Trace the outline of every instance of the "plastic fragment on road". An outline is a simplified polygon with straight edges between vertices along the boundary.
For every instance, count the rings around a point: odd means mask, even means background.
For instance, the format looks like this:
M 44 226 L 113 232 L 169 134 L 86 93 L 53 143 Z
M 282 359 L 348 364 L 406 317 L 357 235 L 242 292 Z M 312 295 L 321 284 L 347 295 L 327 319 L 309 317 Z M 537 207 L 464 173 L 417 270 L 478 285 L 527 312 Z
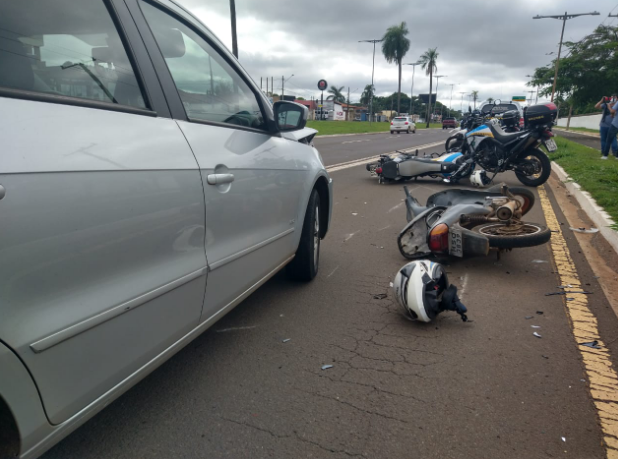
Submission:
M 534 316 L 525 316 L 525 318 L 526 320 L 533 319 Z
M 286 338 L 288 339 L 284 339 L 283 338 L 282 343 L 286 343 L 290 341 L 292 339 Z
M 535 332 L 533 332 L 533 335 L 538 338 L 542 338 L 542 337 L 539 333 Z
M 326 370 L 334 367 L 332 366 L 334 365 L 324 365 L 320 368 L 323 370 Z
M 531 261 L 533 262 L 531 263 L 540 264 L 545 263 L 549 263 L 549 261 L 545 260 L 536 259 Z
M 594 292 L 582 291 L 563 291 L 561 292 L 554 292 L 546 293 L 545 296 L 563 295 L 570 294 L 591 294 Z
M 543 358 L 548 359 L 549 359 L 549 357 L 545 355 L 542 355 Z
M 579 343 L 580 345 L 589 347 L 595 349 L 602 349 L 602 347 L 598 345 L 598 341 L 596 340 L 595 340 L 591 342 Z
M 373 295 L 373 299 L 378 299 L 378 300 L 382 299 L 387 298 L 387 294 L 383 293 L 379 294 L 377 294 Z
M 539 329 L 542 327 L 538 325 L 531 325 L 531 328 L 538 329 Z
M 561 437 L 562 441 L 565 442 L 566 442 L 566 438 L 565 437 Z
M 599 229 L 595 228 L 586 229 L 585 227 L 573 228 L 575 227 L 570 227 L 570 231 L 571 230 L 575 232 L 582 233 L 591 234 L 599 232 Z
M 359 214 L 356 212 L 352 212 L 353 217 L 354 216 L 357 216 Z
M 537 314 L 542 315 L 543 313 L 543 311 L 541 311 L 537 310 L 536 313 Z
M 561 285 L 556 288 L 562 289 L 567 288 L 573 288 L 573 286 L 569 284 L 570 285 Z

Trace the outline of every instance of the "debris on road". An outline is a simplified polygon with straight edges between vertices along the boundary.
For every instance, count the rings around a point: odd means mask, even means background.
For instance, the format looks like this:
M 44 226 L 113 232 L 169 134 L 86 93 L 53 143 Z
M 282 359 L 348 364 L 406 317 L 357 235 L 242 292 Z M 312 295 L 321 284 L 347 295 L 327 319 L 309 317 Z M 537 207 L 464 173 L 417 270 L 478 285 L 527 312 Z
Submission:
M 533 335 L 538 338 L 542 338 L 542 337 L 539 333 L 535 332 L 533 332 Z
M 525 316 L 525 319 L 528 320 L 533 318 L 535 316 Z
M 585 346 L 596 349 L 602 349 L 602 347 L 598 345 L 598 341 L 596 340 L 595 340 L 591 342 L 579 343 L 580 345 Z
M 549 357 L 545 355 L 542 355 L 543 358 L 548 359 L 549 359 Z
M 324 365 L 320 368 L 323 370 L 326 370 L 334 367 L 332 366 L 334 365 Z
M 565 442 L 566 442 L 566 438 L 565 437 L 561 437 L 562 441 Z
M 283 338 L 282 343 L 286 343 L 290 341 L 292 339 L 286 338 L 288 339 L 284 339 Z
M 561 292 L 556 292 L 546 293 L 545 296 L 561 295 L 572 294 L 591 294 L 594 292 L 582 291 L 563 291 Z
M 540 329 L 541 327 L 542 326 L 536 325 L 531 325 L 531 328 Z
M 585 227 L 573 228 L 575 227 L 570 227 L 571 230 L 575 232 L 582 233 L 591 234 L 599 232 L 599 229 L 595 228 L 586 229 Z
M 556 288 L 562 289 L 567 288 L 573 288 L 573 286 L 569 284 L 567 285 L 561 285 Z
M 538 310 L 537 309 L 536 314 L 542 315 L 543 313 L 543 311 Z
M 378 300 L 382 299 L 387 298 L 387 294 L 385 293 L 380 293 L 382 294 L 377 294 L 373 295 L 373 299 L 378 299 Z
M 356 212 L 352 212 L 353 217 L 354 216 L 357 216 L 359 214 Z
M 545 263 L 549 263 L 549 261 L 545 260 L 536 259 L 531 261 L 533 262 L 531 263 L 540 264 Z

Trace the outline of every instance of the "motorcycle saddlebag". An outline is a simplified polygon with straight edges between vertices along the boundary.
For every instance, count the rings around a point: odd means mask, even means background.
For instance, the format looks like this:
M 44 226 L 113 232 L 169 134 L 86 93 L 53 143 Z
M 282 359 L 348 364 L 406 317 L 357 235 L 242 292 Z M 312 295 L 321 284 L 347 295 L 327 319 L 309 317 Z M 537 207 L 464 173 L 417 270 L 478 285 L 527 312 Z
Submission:
M 540 105 L 535 105 L 527 108 L 525 112 L 525 122 L 528 127 L 533 127 L 546 125 L 551 126 L 554 122 L 557 116 L 558 110 L 554 103 L 547 103 Z

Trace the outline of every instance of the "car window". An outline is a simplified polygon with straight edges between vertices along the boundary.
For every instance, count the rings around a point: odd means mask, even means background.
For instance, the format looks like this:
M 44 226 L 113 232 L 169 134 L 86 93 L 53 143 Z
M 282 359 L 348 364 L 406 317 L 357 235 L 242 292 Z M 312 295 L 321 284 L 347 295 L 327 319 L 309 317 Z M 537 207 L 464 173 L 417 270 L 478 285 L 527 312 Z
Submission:
M 110 14 L 102 0 L 80 0 L 78 8 L 74 0 L 57 0 L 51 1 L 22 0 L 3 2 L 0 17 L 0 87 L 107 102 L 142 108 L 146 108 L 145 100 L 131 64 Z
M 167 64 L 189 119 L 196 120 L 210 121 L 260 129 L 266 129 L 266 124 L 255 95 L 231 66 L 199 35 L 190 28 L 178 20 L 148 3 L 142 2 L 143 11 Z
M 405 121 L 408 119 L 404 117 L 395 117 L 394 119 L 398 121 Z

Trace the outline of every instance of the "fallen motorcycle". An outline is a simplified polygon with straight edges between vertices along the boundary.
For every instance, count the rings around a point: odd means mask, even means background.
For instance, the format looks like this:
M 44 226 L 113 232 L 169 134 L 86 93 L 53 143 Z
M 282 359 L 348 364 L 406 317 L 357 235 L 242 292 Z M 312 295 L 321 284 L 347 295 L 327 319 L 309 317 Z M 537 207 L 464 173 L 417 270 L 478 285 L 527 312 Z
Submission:
M 505 250 L 542 245 L 550 240 L 551 231 L 543 225 L 520 220 L 534 205 L 534 194 L 527 189 L 518 187 L 510 188 L 502 184 L 482 191 L 461 189 L 451 189 L 432 194 L 424 207 L 410 194 L 408 188 L 404 186 L 407 224 L 400 233 L 397 240 L 400 252 L 406 259 L 416 259 L 434 255 L 449 255 L 457 257 L 472 256 L 487 256 L 491 247 L 498 250 L 498 256 Z
M 434 153 L 428 156 L 418 157 L 418 149 L 414 154 L 397 151 L 397 155 L 380 155 L 379 161 L 365 165 L 366 169 L 370 172 L 372 176 L 377 176 L 379 183 L 391 183 L 399 181 L 404 181 L 420 177 L 428 176 L 432 178 L 446 178 L 461 167 L 459 160 L 463 157 L 462 153 L 446 153 L 442 154 Z

